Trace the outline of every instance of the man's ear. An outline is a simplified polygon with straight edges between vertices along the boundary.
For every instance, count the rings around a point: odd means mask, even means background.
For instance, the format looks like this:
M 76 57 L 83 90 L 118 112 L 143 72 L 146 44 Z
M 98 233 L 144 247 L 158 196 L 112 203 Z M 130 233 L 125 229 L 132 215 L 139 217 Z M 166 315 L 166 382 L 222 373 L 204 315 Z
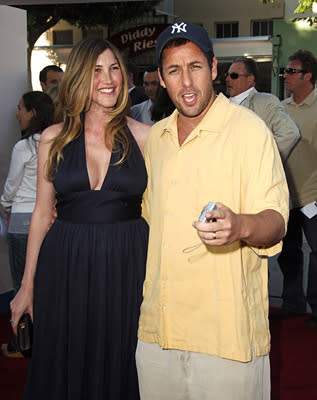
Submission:
M 43 92 L 45 92 L 46 87 L 45 83 L 40 81 L 40 84 Z
M 247 78 L 248 88 L 255 87 L 256 85 L 255 78 L 253 74 L 250 74 L 250 75 L 245 78 Z
M 216 57 L 213 57 L 213 60 L 211 70 L 212 80 L 214 81 L 216 79 L 217 75 L 217 66 L 218 62 Z
M 162 87 L 166 89 L 166 86 L 160 70 L 160 68 L 158 68 L 158 73 L 160 84 Z
M 304 78 L 305 80 L 309 80 L 310 81 L 312 77 L 312 73 L 310 72 L 308 72 L 304 74 Z

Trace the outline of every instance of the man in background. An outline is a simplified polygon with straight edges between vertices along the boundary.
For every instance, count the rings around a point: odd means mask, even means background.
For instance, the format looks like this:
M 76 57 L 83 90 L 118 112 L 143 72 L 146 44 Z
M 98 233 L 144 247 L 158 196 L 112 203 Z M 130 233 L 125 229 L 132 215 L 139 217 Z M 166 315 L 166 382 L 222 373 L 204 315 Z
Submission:
M 137 68 L 135 64 L 131 62 L 128 62 L 127 65 L 128 87 L 130 89 L 128 89 L 131 101 L 131 105 L 134 106 L 132 105 L 138 104 L 148 99 L 147 95 L 146 95 L 143 87 L 136 86 L 137 72 L 138 74 Z
M 63 76 L 63 71 L 59 66 L 55 65 L 48 65 L 41 70 L 39 76 L 40 84 L 43 91 L 44 92 L 46 92 L 48 88 L 55 86 L 59 86 Z
M 148 100 L 145 101 L 132 107 L 131 108 L 131 116 L 135 119 L 146 124 L 153 125 L 154 121 L 152 120 L 151 111 L 152 105 L 155 103 L 158 91 L 159 85 L 159 81 L 157 67 L 156 65 L 151 65 L 145 69 L 143 80 L 143 85 L 145 90 L 145 94 L 148 96 Z
M 280 153 L 282 160 L 285 161 L 293 148 L 299 140 L 300 136 L 299 131 L 296 125 L 285 111 L 279 99 L 275 96 L 269 93 L 258 92 L 255 87 L 256 85 L 258 74 L 256 62 L 252 58 L 240 57 L 233 61 L 226 76 L 226 82 L 227 92 L 232 102 L 239 104 L 252 110 L 263 120 L 272 132 Z
M 287 112 L 297 125 L 301 134 L 301 139 L 291 153 L 285 164 L 285 169 L 289 187 L 292 207 L 288 225 L 288 231 L 283 244 L 283 249 L 278 259 L 279 264 L 284 276 L 282 308 L 270 313 L 270 319 L 282 319 L 294 317 L 306 312 L 306 300 L 312 309 L 312 315 L 305 321 L 305 325 L 312 328 L 317 328 L 317 198 L 317 96 L 315 88 L 317 62 L 311 51 L 299 50 L 290 56 L 284 74 L 286 90 L 292 96 L 282 101 Z M 303 231 L 310 248 L 307 294 L 305 298 L 303 287 L 303 253 L 302 249 L 303 237 Z

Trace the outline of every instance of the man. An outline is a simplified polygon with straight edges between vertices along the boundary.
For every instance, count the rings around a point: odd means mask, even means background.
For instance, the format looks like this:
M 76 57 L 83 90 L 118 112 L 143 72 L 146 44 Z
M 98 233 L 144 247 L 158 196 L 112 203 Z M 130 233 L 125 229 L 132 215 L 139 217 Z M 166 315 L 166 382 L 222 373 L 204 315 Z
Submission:
M 237 104 L 240 104 L 254 111 L 266 124 L 272 132 L 275 140 L 279 149 L 282 160 L 286 160 L 290 152 L 300 138 L 300 134 L 296 125 L 286 113 L 281 103 L 277 97 L 269 93 L 258 92 L 255 88 L 258 74 L 256 62 L 252 58 L 239 57 L 232 63 L 226 76 L 226 82 L 227 94 L 230 96 L 230 100 Z
M 135 86 L 135 82 L 137 74 L 137 68 L 134 63 L 128 62 L 127 65 L 127 70 L 129 94 L 130 95 L 131 103 L 132 106 L 136 104 L 138 104 L 148 99 L 147 95 L 145 93 L 144 88 Z
M 45 67 L 40 71 L 39 78 L 41 87 L 44 93 L 45 92 L 46 92 L 48 88 L 55 86 L 59 86 L 63 76 L 63 70 L 59 67 L 55 65 L 50 65 Z
M 152 65 L 147 67 L 144 73 L 143 82 L 145 93 L 148 97 L 148 100 L 145 101 L 132 107 L 131 108 L 131 114 L 133 118 L 137 120 L 146 124 L 153 125 L 154 123 L 151 116 L 151 110 L 152 106 L 155 102 L 159 86 L 159 81 L 157 69 L 157 65 Z
M 270 394 L 268 304 L 267 281 L 267 257 L 280 251 L 288 215 L 288 190 L 280 157 L 271 133 L 262 120 L 248 110 L 234 104 L 221 94 L 216 97 L 212 82 L 217 76 L 217 63 L 209 37 L 204 28 L 189 23 L 181 22 L 169 27 L 159 35 L 156 48 L 159 65 L 159 78 L 177 108 L 171 116 L 155 124 L 149 133 L 145 154 L 148 176 L 148 185 L 144 197 L 144 215 L 150 225 L 150 232 L 146 274 L 138 333 L 139 339 L 136 356 L 141 396 L 141 400 L 194 400 L 201 399 L 242 400 L 269 399 Z M 208 223 L 195 221 L 208 201 L 216 202 L 217 210 L 207 213 Z
M 287 234 L 284 240 L 283 250 L 278 259 L 279 264 L 284 275 L 283 300 L 282 308 L 271 313 L 270 318 L 290 318 L 306 312 L 306 299 L 312 310 L 312 315 L 305 322 L 307 327 L 317 328 L 317 198 L 317 95 L 314 89 L 316 77 L 316 59 L 310 51 L 300 50 L 289 57 L 289 61 L 284 76 L 287 90 L 292 96 L 283 101 L 286 110 L 297 125 L 300 131 L 302 139 L 291 153 L 285 165 L 286 173 L 290 191 L 292 207 L 290 214 Z M 303 231 L 311 250 L 309 261 L 309 268 L 307 294 L 305 299 L 303 288 L 303 269 L 302 232 Z

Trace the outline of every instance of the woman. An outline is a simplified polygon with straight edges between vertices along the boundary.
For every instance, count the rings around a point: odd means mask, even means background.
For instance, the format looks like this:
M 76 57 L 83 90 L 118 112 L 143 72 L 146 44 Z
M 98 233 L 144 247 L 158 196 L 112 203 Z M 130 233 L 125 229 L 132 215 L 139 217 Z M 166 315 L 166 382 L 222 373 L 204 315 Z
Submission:
M 37 200 L 31 223 L 25 271 L 20 291 L 11 303 L 13 330 L 22 312 L 34 313 L 34 340 L 32 356 L 23 399 L 90 400 L 113 399 L 139 399 L 135 358 L 137 328 L 146 260 L 148 226 L 141 216 L 141 199 L 147 183 L 147 177 L 142 153 L 148 130 L 147 126 L 128 118 L 128 92 L 126 72 L 119 52 L 107 41 L 100 39 L 87 39 L 76 45 L 70 55 L 59 93 L 59 106 L 63 112 L 63 122 L 47 129 L 42 135 L 39 148 Z M 58 217 L 48 232 L 52 209 L 56 201 Z
M 48 95 L 42 92 L 36 91 L 31 91 L 22 96 L 17 107 L 16 116 L 18 120 L 22 134 L 22 138 L 15 145 L 12 152 L 9 171 L 1 198 L 1 205 L 7 210 L 9 223 L 7 236 L 9 256 L 9 260 L 13 285 L 15 292 L 19 290 L 24 270 L 25 262 L 27 240 L 32 213 L 35 205 L 36 191 L 37 159 L 37 154 L 38 144 L 42 131 L 53 123 L 54 107 L 52 101 Z M 15 337 L 7 344 L 2 345 L 2 350 L 5 355 L 11 357 L 22 357 L 17 348 Z

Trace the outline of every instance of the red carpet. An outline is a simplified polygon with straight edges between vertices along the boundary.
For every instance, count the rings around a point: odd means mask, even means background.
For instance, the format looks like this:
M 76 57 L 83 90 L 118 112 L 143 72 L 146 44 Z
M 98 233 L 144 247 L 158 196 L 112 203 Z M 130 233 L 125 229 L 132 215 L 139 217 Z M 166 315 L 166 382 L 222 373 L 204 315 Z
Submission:
M 12 359 L 4 357 L 0 351 L 0 400 L 20 400 L 22 393 L 26 375 L 27 363 L 28 361 L 25 359 Z M 7 343 L 11 338 L 11 328 L 9 322 L 9 317 L 5 316 L 0 316 L 0 343 Z
M 271 355 L 272 395 L 271 400 L 317 400 L 317 329 L 312 329 L 304 327 L 304 321 L 307 317 L 300 317 L 284 321 L 271 321 L 271 328 L 272 344 Z M 23 359 L 9 359 L 0 354 L 0 400 L 20 400 L 26 375 L 27 360 Z M 9 317 L 0 317 L 0 343 L 8 342 L 10 335 Z
M 271 362 L 271 368 L 272 400 L 317 400 L 317 329 L 308 328 L 304 326 L 304 322 L 307 317 L 299 317 L 283 321 L 271 321 L 271 352 L 270 356 Z

